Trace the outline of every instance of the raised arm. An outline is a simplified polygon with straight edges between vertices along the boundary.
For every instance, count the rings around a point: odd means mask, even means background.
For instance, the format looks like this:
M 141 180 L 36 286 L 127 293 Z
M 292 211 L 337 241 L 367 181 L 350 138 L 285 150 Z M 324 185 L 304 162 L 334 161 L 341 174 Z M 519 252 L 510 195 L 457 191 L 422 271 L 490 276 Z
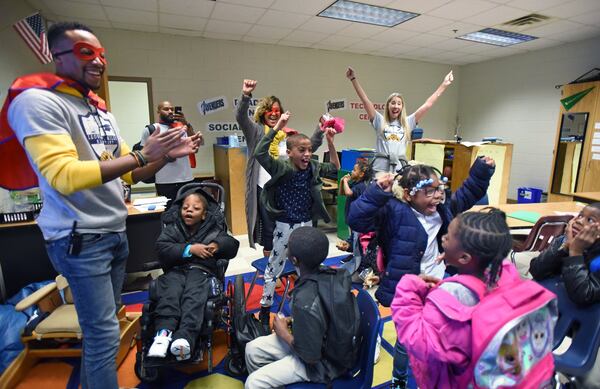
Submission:
M 257 81 L 248 79 L 244 79 L 242 87 L 242 92 L 241 99 L 237 107 L 236 114 L 236 120 L 240 127 L 246 139 L 249 148 L 252 149 L 256 144 L 263 134 L 262 135 L 263 126 L 260 125 L 252 121 L 248 115 L 248 111 L 253 90 L 256 88 Z
M 272 175 L 277 168 L 283 164 L 283 162 L 271 157 L 269 153 L 269 146 L 277 133 L 285 127 L 290 116 L 290 112 L 288 111 L 282 114 L 274 128 L 273 128 L 261 138 L 254 151 L 254 157 L 264 169 Z
M 372 122 L 375 117 L 376 113 L 375 108 L 373 104 L 369 99 L 362 87 L 358 81 L 355 71 L 349 66 L 346 72 L 346 76 L 351 82 L 359 98 L 363 104 L 369 120 Z
M 445 77 L 441 84 L 440 84 L 436 90 L 414 114 L 415 116 L 416 122 L 420 122 L 420 120 L 433 105 L 446 89 L 453 81 L 453 73 L 451 70 Z
M 339 170 L 340 168 L 340 163 L 338 155 L 333 141 L 335 133 L 335 129 L 331 128 L 327 128 L 326 131 L 326 135 L 328 147 L 330 162 L 332 164 Z

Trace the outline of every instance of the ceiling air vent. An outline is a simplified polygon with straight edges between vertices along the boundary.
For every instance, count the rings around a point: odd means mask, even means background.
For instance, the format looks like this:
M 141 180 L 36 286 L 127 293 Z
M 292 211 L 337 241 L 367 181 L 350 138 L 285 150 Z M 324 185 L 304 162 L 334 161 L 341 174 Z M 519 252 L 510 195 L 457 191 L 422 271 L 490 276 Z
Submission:
M 527 30 L 531 28 L 535 28 L 546 24 L 552 21 L 554 19 L 545 15 L 537 14 L 530 14 L 525 16 L 524 16 L 498 25 L 498 28 L 505 29 L 510 31 L 519 32 Z

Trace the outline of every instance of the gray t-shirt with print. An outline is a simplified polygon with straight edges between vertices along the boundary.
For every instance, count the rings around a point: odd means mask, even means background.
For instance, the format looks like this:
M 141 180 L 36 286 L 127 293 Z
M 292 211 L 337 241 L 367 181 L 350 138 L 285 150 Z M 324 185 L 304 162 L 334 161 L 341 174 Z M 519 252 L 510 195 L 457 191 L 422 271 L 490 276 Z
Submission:
M 406 150 L 410 133 L 414 128 L 416 124 L 415 114 L 413 114 L 407 117 L 408 129 L 404 129 L 398 120 L 393 121 L 386 125 L 384 117 L 381 113 L 375 111 L 375 116 L 372 122 L 372 125 L 376 133 L 376 154 L 389 156 L 389 159 L 381 157 L 375 159 L 373 166 L 374 172 L 387 172 L 392 170 L 392 165 L 395 164 L 396 169 L 400 169 L 399 159 L 407 159 L 406 154 Z
M 79 161 L 99 161 L 102 154 L 116 157 L 120 156 L 122 140 L 113 114 L 96 109 L 83 98 L 53 91 L 33 88 L 22 92 L 11 103 L 8 113 L 8 120 L 22 146 L 26 138 L 43 135 L 69 135 L 74 143 Z M 68 195 L 63 195 L 48 183 L 30 157 L 30 162 L 39 179 L 39 185 L 43 198 L 43 206 L 37 222 L 46 240 L 53 240 L 67 236 L 71 230 L 73 221 L 77 221 L 77 231 L 83 233 L 124 232 L 127 210 L 123 198 L 123 189 L 120 179 L 115 179 L 93 188 L 80 190 Z

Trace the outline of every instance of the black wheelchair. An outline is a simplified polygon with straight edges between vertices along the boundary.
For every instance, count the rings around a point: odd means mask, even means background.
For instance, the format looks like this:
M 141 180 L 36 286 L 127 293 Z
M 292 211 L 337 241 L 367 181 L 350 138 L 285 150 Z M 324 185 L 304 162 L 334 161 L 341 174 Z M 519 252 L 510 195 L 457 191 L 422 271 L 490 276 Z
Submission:
M 240 311 L 240 304 L 243 304 L 244 292 L 244 285 L 242 277 L 237 277 L 235 283 L 229 282 L 225 285 L 225 277 L 228 261 L 220 258 L 217 262 L 217 273 L 209 278 L 210 290 L 204 310 L 204 319 L 199 337 L 189 359 L 183 361 L 179 361 L 169 353 L 163 358 L 150 357 L 147 355 L 157 330 L 154 325 L 155 319 L 155 308 L 158 300 L 157 291 L 157 284 L 153 279 L 148 288 L 148 301 L 144 304 L 140 321 L 141 325 L 141 332 L 137 339 L 137 349 L 135 367 L 135 373 L 142 382 L 149 384 L 155 383 L 160 380 L 162 369 L 192 364 L 198 364 L 207 358 L 209 372 L 213 371 L 213 332 L 219 328 L 224 329 L 227 336 L 228 354 L 224 361 L 226 370 L 230 373 L 236 375 L 243 374 L 244 358 L 243 351 L 235 340 L 236 332 L 234 326 L 234 313 Z M 178 192 L 177 198 L 187 192 L 198 192 L 206 198 L 208 205 L 208 212 L 213 212 L 224 220 L 224 190 L 220 185 L 213 183 L 194 183 L 183 186 Z M 168 211 L 164 212 L 161 218 L 163 225 L 172 222 L 174 217 L 178 217 L 179 207 L 174 204 Z

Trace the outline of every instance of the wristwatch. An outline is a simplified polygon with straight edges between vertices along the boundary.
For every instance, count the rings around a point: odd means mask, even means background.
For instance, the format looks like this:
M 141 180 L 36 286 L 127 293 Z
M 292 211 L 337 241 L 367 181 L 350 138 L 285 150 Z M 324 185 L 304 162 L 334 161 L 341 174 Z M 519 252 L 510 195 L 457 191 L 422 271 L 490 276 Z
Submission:
M 164 158 L 167 163 L 170 163 L 176 161 L 176 158 L 174 158 L 170 156 L 167 153 L 166 155 L 165 153 Z

